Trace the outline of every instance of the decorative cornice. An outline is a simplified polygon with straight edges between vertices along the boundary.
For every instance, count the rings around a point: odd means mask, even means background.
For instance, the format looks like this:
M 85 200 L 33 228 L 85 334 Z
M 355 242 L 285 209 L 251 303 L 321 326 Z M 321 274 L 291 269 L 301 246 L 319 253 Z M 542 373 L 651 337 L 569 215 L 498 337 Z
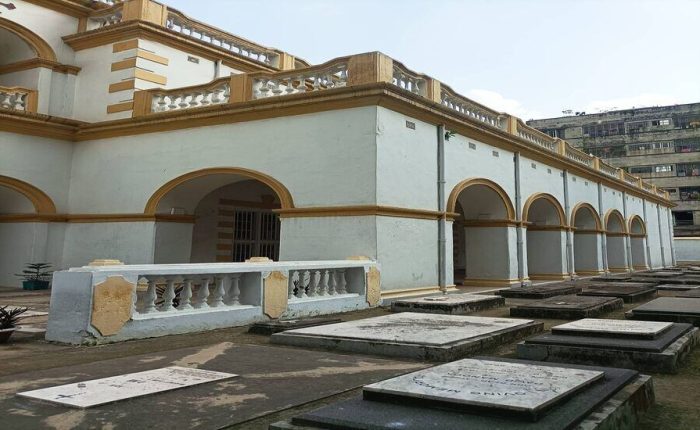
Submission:
M 337 217 L 360 216 L 378 216 L 419 219 L 436 220 L 444 216 L 448 218 L 452 218 L 457 214 L 446 213 L 430 210 L 406 208 L 400 207 L 376 205 L 358 205 L 356 206 L 339 206 L 319 207 L 297 208 L 274 210 L 283 218 L 320 217 Z
M 267 71 L 277 71 L 277 68 L 259 63 L 220 47 L 186 37 L 179 33 L 149 22 L 132 20 L 119 23 L 85 32 L 63 37 L 64 42 L 76 51 L 87 49 L 135 38 L 151 40 L 173 48 L 206 58 L 213 61 L 222 60 L 224 64 L 244 72 Z
M 74 1 L 66 0 L 24 0 L 24 1 L 71 16 L 79 18 L 89 16 L 95 9 L 80 4 Z
M 79 126 L 84 123 L 73 120 L 58 118 L 47 115 L 18 111 L 0 110 L 0 132 L 11 132 L 24 135 L 36 136 L 69 141 L 74 141 Z
M 0 66 L 0 75 L 2 74 L 33 69 L 36 68 L 47 68 L 60 73 L 76 75 L 80 72 L 81 68 L 76 66 L 68 65 L 42 58 L 34 58 L 27 60 L 21 61 Z
M 523 139 L 503 131 L 492 129 L 463 117 L 453 110 L 407 92 L 389 83 L 368 84 L 229 104 L 224 104 L 187 110 L 159 113 L 133 118 L 89 124 L 61 119 L 63 125 L 59 127 L 51 122 L 45 123 L 52 117 L 19 113 L 0 113 L 0 131 L 13 131 L 18 133 L 78 141 L 94 140 L 234 123 L 368 106 L 381 106 L 429 123 L 442 124 L 459 134 L 495 147 L 510 151 L 518 151 L 529 158 L 609 186 L 613 186 L 630 194 L 667 207 L 672 207 L 673 203 L 653 193 L 634 187 L 623 181 L 586 167 L 534 145 Z M 44 122 L 36 119 L 44 117 Z M 73 124 L 72 128 L 65 125 Z
M 144 214 L 7 214 L 5 215 L 0 215 L 0 223 L 29 223 L 40 222 L 44 223 L 48 222 L 67 223 L 106 223 L 129 222 L 161 222 L 184 223 L 195 223 L 195 217 L 190 215 L 180 215 L 158 214 L 154 215 Z

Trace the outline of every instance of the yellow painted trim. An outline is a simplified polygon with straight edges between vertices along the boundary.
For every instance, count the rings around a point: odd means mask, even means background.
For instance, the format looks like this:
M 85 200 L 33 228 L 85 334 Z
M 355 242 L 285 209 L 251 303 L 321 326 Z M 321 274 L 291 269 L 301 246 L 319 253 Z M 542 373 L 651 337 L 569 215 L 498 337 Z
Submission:
M 580 203 L 573 207 L 571 212 L 571 216 L 570 225 L 575 228 L 575 220 L 579 210 L 588 210 L 592 216 L 594 220 L 597 230 L 603 230 L 602 222 L 598 213 L 592 205 L 588 203 Z
M 131 102 L 124 102 L 116 104 L 108 105 L 107 108 L 107 113 L 110 114 L 127 111 L 133 110 L 133 101 L 129 101 Z
M 167 85 L 167 77 L 141 69 L 137 68 L 134 71 L 134 78 L 157 84 L 162 85 Z
M 137 58 L 141 58 L 159 64 L 167 66 L 169 63 L 169 59 L 165 57 L 156 54 L 142 49 L 138 49 L 136 55 Z
M 606 230 L 588 229 L 580 229 L 572 228 L 574 234 L 604 234 Z
M 110 84 L 109 89 L 109 93 L 112 93 L 135 89 L 135 79 L 128 79 L 130 80 L 126 80 L 116 83 Z
M 76 2 L 68 0 L 23 0 L 29 3 L 35 4 L 45 8 L 69 15 L 77 18 L 89 16 L 94 10 Z
M 530 224 L 526 227 L 528 231 L 564 231 L 569 230 L 569 226 L 557 225 L 538 225 Z
M 563 227 L 567 227 L 567 217 L 561 205 L 557 199 L 550 194 L 546 193 L 535 193 L 528 198 L 523 206 L 522 219 L 527 222 L 530 208 L 533 203 L 539 199 L 543 199 L 551 203 L 555 208 L 558 214 L 559 218 L 559 226 Z
M 36 68 L 47 68 L 53 71 L 66 74 L 76 75 L 80 72 L 81 68 L 76 66 L 62 64 L 57 62 L 41 58 L 33 58 L 31 59 L 25 60 L 0 66 L 0 75 L 3 74 L 35 69 Z
M 621 213 L 616 209 L 611 209 L 606 212 L 604 218 L 604 222 L 607 235 L 615 235 L 620 233 L 627 234 L 627 224 L 624 219 Z M 621 232 L 616 231 L 614 232 L 609 229 L 609 222 L 611 216 L 618 218 L 620 226 L 621 226 L 622 230 Z
M 45 213 L 38 213 L 36 214 L 10 214 L 0 215 L 0 223 L 58 222 L 67 223 L 105 223 L 128 222 L 161 222 L 184 223 L 195 223 L 195 217 L 190 215 L 181 215 L 159 214 L 155 215 L 139 214 L 67 214 Z
M 439 286 L 430 286 L 426 287 L 422 287 L 409 289 L 404 289 L 386 290 L 381 292 L 381 299 L 392 299 L 410 297 L 432 294 L 436 293 L 440 293 L 441 291 Z M 458 290 L 455 285 L 447 286 L 447 292 L 459 291 Z
M 570 279 L 570 275 L 565 273 L 541 273 L 537 274 L 529 274 L 529 278 L 533 280 L 566 280 Z
M 643 237 L 647 235 L 646 225 L 642 218 L 638 215 L 634 215 L 629 219 L 627 227 L 627 231 L 632 235 L 633 234 L 636 236 L 634 237 L 641 236 Z M 641 233 L 633 233 L 633 225 L 636 222 L 640 225 L 641 229 Z
M 485 186 L 497 193 L 503 202 L 509 220 L 515 220 L 515 210 L 509 196 L 501 186 L 491 180 L 483 178 L 469 178 L 458 183 L 452 190 L 448 198 L 447 205 L 447 212 L 457 213 L 456 207 L 460 193 L 469 187 L 480 185 Z
M 473 286 L 478 287 L 506 287 L 521 283 L 522 281 L 519 279 L 493 279 L 471 278 L 464 278 L 462 281 L 462 285 L 465 287 Z
M 57 57 L 54 51 L 48 43 L 34 32 L 23 26 L 13 21 L 0 17 L 0 28 L 3 28 L 16 35 L 26 42 L 35 52 L 39 58 L 55 62 L 57 62 Z
M 38 188 L 28 183 L 18 179 L 0 175 L 0 186 L 4 186 L 20 193 L 30 200 L 34 207 L 37 214 L 56 214 L 56 207 L 52 199 L 45 193 Z
M 640 270 L 645 271 L 643 270 L 648 270 L 650 269 L 649 266 L 645 265 L 633 265 L 633 268 L 636 270 Z
M 136 66 L 137 58 L 133 57 L 134 58 L 130 58 L 116 62 L 111 64 L 111 72 L 128 69 L 137 67 Z
M 609 272 L 618 273 L 626 273 L 630 271 L 629 268 L 625 267 L 609 267 L 608 270 Z
M 465 228 L 478 227 L 494 227 L 492 228 L 501 227 L 514 227 L 518 226 L 519 222 L 512 220 L 498 220 L 494 219 L 490 220 L 480 220 L 475 220 L 454 221 L 455 223 Z
M 209 168 L 190 172 L 175 178 L 166 183 L 155 191 L 148 201 L 144 210 L 144 214 L 155 214 L 160 200 L 168 193 L 180 185 L 188 181 L 198 178 L 213 175 L 225 174 L 242 176 L 260 181 L 269 187 L 276 193 L 281 204 L 282 209 L 289 209 L 294 208 L 294 204 L 292 196 L 288 189 L 280 182 L 269 175 L 249 169 L 233 167 L 219 167 L 215 168 Z
M 115 53 L 136 49 L 139 47 L 139 39 L 132 39 L 126 41 L 118 42 L 113 44 L 113 48 L 112 52 Z
M 449 216 L 453 214 L 447 214 L 437 211 L 397 207 L 373 205 L 360 205 L 358 206 L 341 206 L 319 207 L 296 208 L 282 209 L 274 210 L 279 214 L 281 218 L 324 217 L 370 216 L 380 216 L 419 219 L 436 220 L 440 218 L 444 215 Z

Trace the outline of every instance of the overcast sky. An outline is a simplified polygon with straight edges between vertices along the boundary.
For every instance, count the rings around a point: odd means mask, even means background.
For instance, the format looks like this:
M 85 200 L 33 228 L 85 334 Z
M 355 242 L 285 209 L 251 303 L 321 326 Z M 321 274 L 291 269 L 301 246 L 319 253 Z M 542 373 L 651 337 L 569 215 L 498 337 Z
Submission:
M 167 4 L 195 18 L 261 44 L 283 50 L 316 64 L 339 56 L 377 50 L 401 61 L 410 68 L 443 81 L 462 94 L 525 119 L 560 116 L 563 109 L 593 113 L 601 110 L 683 103 L 700 102 L 700 0 L 344 0 L 162 0 Z

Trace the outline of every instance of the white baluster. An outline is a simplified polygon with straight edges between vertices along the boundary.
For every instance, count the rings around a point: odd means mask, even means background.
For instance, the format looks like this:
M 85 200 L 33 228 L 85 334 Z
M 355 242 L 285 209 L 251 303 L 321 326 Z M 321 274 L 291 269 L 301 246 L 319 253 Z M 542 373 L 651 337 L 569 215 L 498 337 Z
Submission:
M 177 96 L 172 95 L 168 96 L 170 102 L 168 106 L 168 110 L 173 110 L 177 109 L 178 105 L 176 102 L 177 98 Z
M 132 293 L 132 315 L 135 315 L 139 313 L 138 300 L 138 292 L 139 286 L 144 284 L 148 285 L 148 281 L 147 279 L 142 277 L 137 280 L 137 284 L 133 290 Z
M 329 271 L 329 294 L 332 295 L 338 295 L 337 288 L 336 274 L 334 270 Z
M 345 269 L 338 269 L 337 271 L 338 285 L 338 293 L 341 294 L 346 294 L 348 293 L 346 287 L 347 283 L 345 275 Z
M 179 301 L 178 310 L 188 310 L 193 308 L 191 304 L 192 292 L 192 283 L 193 283 L 191 279 L 185 279 L 184 284 L 179 296 Z
M 187 101 L 188 96 L 189 95 L 185 94 L 181 96 L 180 97 L 180 103 L 179 101 L 178 106 L 180 109 L 184 109 L 188 107 L 189 105 Z
M 201 103 L 202 106 L 207 106 L 211 104 L 211 102 L 210 98 L 212 94 L 213 93 L 209 90 L 205 90 L 200 103 Z
M 26 105 L 26 101 L 27 95 L 25 94 L 16 94 L 15 97 L 15 104 L 14 108 L 17 110 L 25 110 Z
M 240 280 L 241 274 L 232 274 L 231 277 L 231 287 L 230 285 L 227 299 L 225 303 L 231 306 L 236 306 L 241 304 L 239 300 L 240 296 Z
M 197 292 L 197 298 L 196 302 L 194 306 L 195 308 L 200 309 L 208 308 L 209 306 L 207 302 L 209 295 L 209 285 L 211 281 L 209 278 L 203 278 L 199 288 Z
M 201 92 L 193 92 L 192 96 L 190 100 L 190 107 L 197 107 L 201 105 L 201 104 L 198 99 L 202 94 Z
M 297 296 L 301 299 L 306 298 L 308 297 L 306 293 L 306 276 L 309 272 L 307 271 L 302 271 L 298 272 L 300 273 L 299 281 L 297 285 Z
M 306 92 L 307 90 L 306 84 L 306 80 L 304 76 L 302 75 L 297 78 L 299 83 L 297 87 L 296 88 L 297 92 L 302 93 Z
M 12 107 L 11 98 L 11 94 L 7 93 L 5 93 L 4 96 L 5 96 L 0 106 L 2 106 L 2 108 L 9 109 Z
M 319 290 L 319 286 L 321 275 L 319 270 L 315 270 L 317 271 L 311 271 L 310 274 L 310 278 L 309 291 L 308 296 L 311 297 L 316 297 L 319 293 L 318 288 Z
M 170 311 L 174 309 L 173 305 L 173 301 L 175 297 L 175 286 L 174 288 L 175 283 L 174 279 L 168 279 L 166 283 L 166 287 L 163 296 L 163 303 L 160 310 L 164 312 Z
M 289 288 L 288 295 L 288 301 L 291 301 L 297 298 L 294 296 L 295 283 L 294 279 L 297 278 L 298 280 L 299 276 L 299 271 L 294 271 L 292 275 L 289 279 L 289 283 L 288 290 Z
M 329 272 L 328 270 L 324 270 L 322 275 L 321 284 L 321 289 L 320 294 L 321 296 L 325 296 L 329 295 Z
M 156 281 L 149 279 L 148 282 L 148 286 L 147 291 L 144 297 L 144 302 L 143 313 L 149 313 L 156 312 L 156 306 L 155 302 L 157 297 L 156 288 Z
M 226 293 L 225 285 L 226 285 L 229 276 L 224 275 L 217 278 L 216 281 L 216 288 L 213 296 L 213 300 L 211 306 L 216 307 L 224 306 L 224 297 Z

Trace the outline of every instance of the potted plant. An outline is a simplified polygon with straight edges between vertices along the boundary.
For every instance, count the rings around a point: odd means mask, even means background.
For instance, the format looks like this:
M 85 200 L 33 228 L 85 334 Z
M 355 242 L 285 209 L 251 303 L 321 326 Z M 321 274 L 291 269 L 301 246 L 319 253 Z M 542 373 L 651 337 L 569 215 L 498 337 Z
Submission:
M 24 280 L 22 284 L 24 290 L 39 290 L 48 289 L 52 271 L 46 270 L 52 266 L 48 263 L 31 263 L 26 265 L 21 274 L 15 274 Z
M 27 308 L 14 308 L 7 310 L 8 306 L 0 306 L 0 343 L 6 343 L 17 328 L 17 324 L 21 315 L 29 309 Z

